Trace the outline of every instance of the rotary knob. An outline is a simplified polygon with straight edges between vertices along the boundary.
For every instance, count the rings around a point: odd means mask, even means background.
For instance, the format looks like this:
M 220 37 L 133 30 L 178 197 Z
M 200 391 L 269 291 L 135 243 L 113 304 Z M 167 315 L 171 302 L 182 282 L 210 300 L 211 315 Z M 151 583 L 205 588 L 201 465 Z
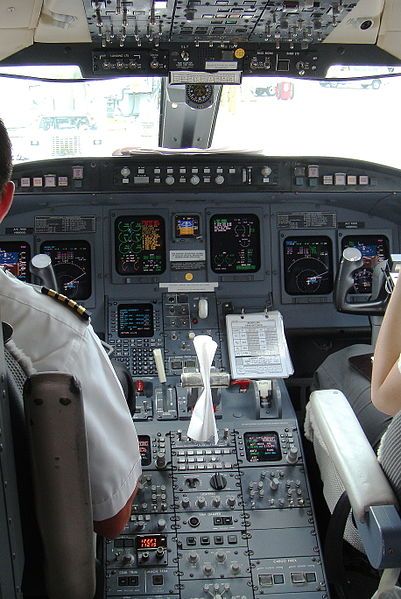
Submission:
M 218 185 L 220 185 L 224 183 L 224 179 L 225 180 L 223 175 L 217 175 L 215 178 L 215 183 Z
M 193 564 L 195 564 L 198 562 L 199 558 L 198 553 L 196 552 L 191 551 L 188 556 L 188 561 Z
M 216 490 L 222 490 L 226 487 L 227 483 L 227 481 L 225 477 L 220 473 L 217 473 L 213 474 L 210 480 L 210 484 L 213 489 Z
M 217 507 L 216 508 L 220 506 L 221 502 L 221 501 L 220 497 L 217 496 L 212 499 L 212 503 L 213 507 Z
M 197 175 L 192 175 L 190 179 L 190 183 L 195 186 L 199 184 L 200 182 L 200 177 Z
M 161 531 L 165 529 L 166 525 L 166 520 L 162 518 L 161 517 L 158 521 L 157 525 L 159 530 Z
M 236 503 L 236 498 L 233 496 L 229 496 L 226 501 L 227 505 L 228 506 L 232 508 L 235 507 Z
M 274 491 L 276 491 L 279 485 L 279 480 L 275 477 L 271 479 L 270 484 L 270 488 Z
M 232 562 L 231 566 L 231 570 L 233 574 L 238 574 L 240 571 L 240 567 L 239 563 L 235 561 L 236 562 Z
M 122 561 L 125 566 L 128 566 L 134 563 L 134 557 L 131 553 L 127 552 L 122 557 Z
M 218 562 L 223 563 L 226 559 L 226 553 L 222 551 L 220 551 L 216 553 L 216 558 Z
M 267 165 L 261 169 L 261 173 L 263 177 L 267 177 L 271 175 L 272 171 L 271 167 Z
M 156 558 L 158 559 L 162 559 L 164 557 L 165 551 L 164 547 L 161 547 L 161 546 L 156 549 Z
M 188 496 L 183 496 L 181 503 L 182 507 L 185 509 L 189 507 L 190 503 Z
M 287 462 L 291 464 L 295 464 L 297 462 L 298 458 L 298 448 L 295 446 L 291 446 L 288 452 L 287 457 Z
M 156 467 L 159 468 L 164 468 L 166 464 L 166 454 L 163 452 L 158 452 L 156 458 Z
M 206 506 L 206 501 L 204 496 L 200 496 L 197 500 L 197 504 L 200 509 L 201 509 Z
M 172 175 L 168 175 L 165 180 L 165 183 L 170 186 L 174 184 L 175 183 L 175 179 Z
M 213 573 L 213 568 L 210 562 L 206 562 L 203 567 L 203 571 L 206 576 L 211 576 Z

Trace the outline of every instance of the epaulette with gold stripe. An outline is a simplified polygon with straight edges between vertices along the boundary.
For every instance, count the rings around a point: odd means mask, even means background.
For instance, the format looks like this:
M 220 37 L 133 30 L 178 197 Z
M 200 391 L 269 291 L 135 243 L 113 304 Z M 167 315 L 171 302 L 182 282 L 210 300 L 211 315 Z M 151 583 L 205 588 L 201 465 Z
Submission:
M 85 320 L 89 320 L 92 314 L 85 308 L 81 305 L 66 296 L 46 287 L 41 287 L 41 293 L 58 301 L 65 305 L 79 316 Z

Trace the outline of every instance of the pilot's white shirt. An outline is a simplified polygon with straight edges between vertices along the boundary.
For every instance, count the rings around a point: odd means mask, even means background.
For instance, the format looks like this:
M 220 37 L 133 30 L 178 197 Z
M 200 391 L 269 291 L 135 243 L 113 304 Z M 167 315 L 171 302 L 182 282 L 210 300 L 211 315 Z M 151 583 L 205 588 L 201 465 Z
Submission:
M 58 301 L 42 294 L 39 287 L 26 284 L 0 268 L 0 320 L 12 325 L 14 331 L 12 340 L 31 359 L 33 367 L 38 371 L 58 370 L 74 375 L 81 383 L 88 443 L 89 465 L 93 513 L 93 519 L 97 521 L 110 518 L 122 509 L 133 492 L 141 473 L 141 463 L 137 435 L 120 384 L 104 349 L 90 324 Z

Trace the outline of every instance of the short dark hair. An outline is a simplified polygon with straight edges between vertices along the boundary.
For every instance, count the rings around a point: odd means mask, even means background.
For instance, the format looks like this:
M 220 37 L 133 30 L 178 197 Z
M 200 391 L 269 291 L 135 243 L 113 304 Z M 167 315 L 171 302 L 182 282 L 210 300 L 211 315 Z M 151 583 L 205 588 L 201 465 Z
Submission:
M 2 120 L 0 118 L 0 193 L 4 187 L 6 183 L 10 180 L 12 171 L 12 155 L 11 142 L 9 136 Z

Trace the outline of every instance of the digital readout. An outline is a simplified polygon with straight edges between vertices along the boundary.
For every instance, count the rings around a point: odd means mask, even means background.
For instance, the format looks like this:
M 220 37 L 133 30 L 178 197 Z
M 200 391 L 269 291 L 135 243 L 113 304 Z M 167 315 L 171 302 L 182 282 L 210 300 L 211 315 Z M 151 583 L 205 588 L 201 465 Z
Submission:
M 28 268 L 31 255 L 30 254 L 30 247 L 26 242 L 10 241 L 0 242 L 0 265 L 4 270 L 8 270 L 17 278 L 25 282 L 30 282 L 30 274 Z
M 156 534 L 152 535 L 136 535 L 136 550 L 152 549 L 156 549 L 160 547 L 167 549 L 167 540 L 166 536 Z
M 259 218 L 253 214 L 233 214 L 229 215 L 217 214 L 210 218 L 211 269 L 217 273 L 248 273 L 257 272 L 260 268 L 260 227 Z
M 117 218 L 115 222 L 115 241 L 116 269 L 119 274 L 124 275 L 143 275 L 160 274 L 164 272 L 166 267 L 165 244 L 165 226 L 164 221 L 160 216 L 154 215 L 149 216 L 122 216 Z
M 284 241 L 284 281 L 285 291 L 290 295 L 320 295 L 330 293 L 333 289 L 333 266 L 332 243 L 330 238 L 322 236 L 298 236 L 296 237 L 287 237 Z
M 187 238 L 198 237 L 199 235 L 200 224 L 198 215 L 175 215 L 175 234 L 176 238 Z
M 92 292 L 91 285 L 91 248 L 89 242 L 82 240 L 76 240 L 54 241 L 46 240 L 41 245 L 41 252 L 50 256 L 58 285 L 59 291 L 70 299 L 79 300 L 84 300 L 89 298 Z
M 142 466 L 149 466 L 151 463 L 151 443 L 149 435 L 138 435 L 139 451 L 140 451 L 141 461 Z
M 347 247 L 354 247 L 360 250 L 363 260 L 363 266 L 353 273 L 354 285 L 349 293 L 354 294 L 370 294 L 372 290 L 372 281 L 373 271 L 376 265 L 389 257 L 389 241 L 387 237 L 383 236 L 368 236 L 348 236 L 343 238 L 342 243 L 342 251 Z
M 146 304 L 120 304 L 118 307 L 118 336 L 124 338 L 131 338 L 152 337 L 154 333 L 153 307 L 151 303 Z
M 249 432 L 244 434 L 245 447 L 247 460 L 250 462 L 258 462 L 275 461 L 280 460 L 282 456 L 280 446 L 278 433 L 274 431 L 269 432 Z

